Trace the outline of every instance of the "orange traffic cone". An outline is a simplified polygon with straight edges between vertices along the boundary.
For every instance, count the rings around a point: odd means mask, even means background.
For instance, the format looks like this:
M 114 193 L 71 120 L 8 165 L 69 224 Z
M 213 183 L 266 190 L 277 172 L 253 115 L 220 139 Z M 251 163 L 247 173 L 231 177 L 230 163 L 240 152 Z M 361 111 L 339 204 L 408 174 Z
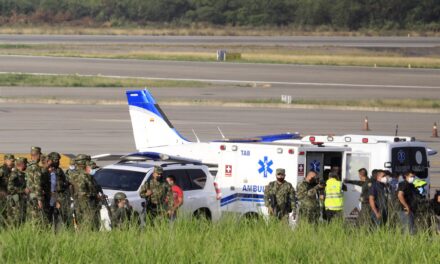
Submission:
M 363 130 L 366 131 L 370 131 L 368 117 L 366 116 L 364 120 L 364 125 Z
M 438 138 L 439 137 L 438 134 L 437 124 L 436 121 L 433 125 L 432 133 L 432 137 L 434 138 Z

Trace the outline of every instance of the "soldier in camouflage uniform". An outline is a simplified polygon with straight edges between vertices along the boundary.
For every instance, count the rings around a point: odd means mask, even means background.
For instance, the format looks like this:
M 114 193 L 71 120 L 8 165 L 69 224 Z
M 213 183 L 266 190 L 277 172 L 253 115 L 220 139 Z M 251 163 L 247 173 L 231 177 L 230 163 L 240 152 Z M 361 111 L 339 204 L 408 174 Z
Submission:
M 300 219 L 304 219 L 310 223 L 317 223 L 320 217 L 320 212 L 319 191 L 326 187 L 318 183 L 317 178 L 317 173 L 314 171 L 309 171 L 304 179 L 305 180 L 298 184 L 297 191 L 297 197 L 299 204 L 299 215 Z
M 75 160 L 73 157 L 70 161 L 69 169 L 66 170 L 66 176 L 69 181 L 70 181 L 70 175 L 74 173 L 75 173 L 76 169 Z
M 52 223 L 55 230 L 58 230 L 67 219 L 68 213 L 69 184 L 63 171 L 59 166 L 61 157 L 59 153 L 55 152 L 51 152 L 46 157 L 45 167 L 42 172 L 42 186 L 47 217 L 50 223 Z
M 44 202 L 44 198 L 42 176 L 42 167 L 39 166 L 41 155 L 41 147 L 31 147 L 31 159 L 28 164 L 26 171 L 26 187 L 25 191 L 28 197 L 27 202 L 27 214 L 26 221 L 33 221 L 41 223 L 45 220 L 44 215 L 43 206 Z
M 77 219 L 80 224 L 91 224 L 94 229 L 96 221 L 95 223 L 96 208 L 95 204 L 96 194 L 94 186 L 91 177 L 91 175 L 86 172 L 86 168 L 87 164 L 90 159 L 90 156 L 83 154 L 78 154 L 75 159 L 76 170 L 72 173 L 70 175 L 71 192 L 74 200 Z
M 112 203 L 111 210 L 111 220 L 112 228 L 115 229 L 126 227 L 130 221 L 133 213 L 132 207 L 129 204 L 127 200 L 127 196 L 122 192 L 117 192 L 114 196 L 114 202 Z
M 10 225 L 18 226 L 25 222 L 26 198 L 25 190 L 26 186 L 26 177 L 25 172 L 27 163 L 27 159 L 21 157 L 16 159 L 16 167 L 11 173 L 8 180 L 8 216 L 7 218 Z
M 296 211 L 295 191 L 291 183 L 285 181 L 285 169 L 279 168 L 276 171 L 276 176 L 277 180 L 269 183 L 265 188 L 264 193 L 264 197 L 265 205 L 268 209 L 269 215 L 283 221 L 288 222 L 289 213 Z
M 369 190 L 372 184 L 370 179 L 368 177 L 368 173 L 366 169 L 362 168 L 358 170 L 359 180 L 344 180 L 345 183 L 354 185 L 361 186 L 361 192 L 359 200 L 361 209 L 358 216 L 357 220 L 357 224 L 360 226 L 369 226 L 371 222 L 371 209 L 369 203 Z
M 174 202 L 174 198 L 171 189 L 167 183 L 160 178 L 162 178 L 163 168 L 159 166 L 155 166 L 153 171 L 152 178 L 148 179 L 141 188 L 139 193 L 141 198 L 146 199 L 145 208 L 141 219 L 145 219 L 148 215 L 148 220 L 152 221 L 159 216 L 164 216 L 167 211 L 168 207 L 173 207 Z M 166 199 L 169 202 L 166 205 Z
M 7 210 L 8 181 L 10 173 L 14 167 L 15 158 L 14 155 L 10 154 L 6 154 L 5 156 L 4 154 L 4 163 L 0 168 L 0 228 L 6 224 Z

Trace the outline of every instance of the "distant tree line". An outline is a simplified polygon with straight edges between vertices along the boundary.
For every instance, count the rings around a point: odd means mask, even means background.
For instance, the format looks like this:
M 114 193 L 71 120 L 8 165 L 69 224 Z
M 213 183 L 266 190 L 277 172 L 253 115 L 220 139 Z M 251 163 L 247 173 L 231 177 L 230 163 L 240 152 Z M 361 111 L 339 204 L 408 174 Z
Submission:
M 132 23 L 143 25 L 151 22 L 168 23 L 183 25 L 200 22 L 215 25 L 250 26 L 287 26 L 291 25 L 308 27 L 327 26 L 337 29 L 357 30 L 361 28 L 384 29 L 403 29 L 416 28 L 420 26 L 436 31 L 440 31 L 440 0 L 0 0 L 0 23 L 33 22 L 55 23 L 87 20 L 96 23 L 113 22 L 117 24 Z

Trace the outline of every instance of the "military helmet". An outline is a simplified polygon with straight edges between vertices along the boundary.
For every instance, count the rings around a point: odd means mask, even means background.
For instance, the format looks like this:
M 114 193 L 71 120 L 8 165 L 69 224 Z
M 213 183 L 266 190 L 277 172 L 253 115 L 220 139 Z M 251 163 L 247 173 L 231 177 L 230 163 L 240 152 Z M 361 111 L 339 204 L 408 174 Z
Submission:
M 27 158 L 23 157 L 18 157 L 15 161 L 17 166 L 17 164 L 27 164 Z
M 117 200 L 123 200 L 127 198 L 126 194 L 122 192 L 118 192 L 114 195 L 114 199 Z
M 59 153 L 55 152 L 52 152 L 47 155 L 47 160 L 51 160 L 56 162 L 60 160 L 61 159 L 61 155 Z
M 281 168 L 277 168 L 276 171 L 276 175 L 285 175 L 285 169 Z
M 41 147 L 36 146 L 32 146 L 31 149 L 31 154 L 41 154 Z
M 4 156 L 4 160 L 15 160 L 15 156 L 12 154 L 5 154 Z
M 154 171 L 152 172 L 156 173 L 161 174 L 163 173 L 163 168 L 159 166 L 154 166 Z
M 87 161 L 91 160 L 90 159 L 90 156 L 85 154 L 78 154 L 75 158 L 75 163 L 78 165 L 86 165 Z

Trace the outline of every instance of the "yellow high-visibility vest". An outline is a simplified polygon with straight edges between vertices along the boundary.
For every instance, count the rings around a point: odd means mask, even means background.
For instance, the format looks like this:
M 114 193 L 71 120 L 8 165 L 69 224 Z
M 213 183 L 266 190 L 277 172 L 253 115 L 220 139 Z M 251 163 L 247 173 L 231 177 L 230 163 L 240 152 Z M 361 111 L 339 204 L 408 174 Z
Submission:
M 341 182 L 333 178 L 331 178 L 326 182 L 325 193 L 325 202 L 324 202 L 326 210 L 337 211 L 343 210 L 343 196 L 341 188 Z

